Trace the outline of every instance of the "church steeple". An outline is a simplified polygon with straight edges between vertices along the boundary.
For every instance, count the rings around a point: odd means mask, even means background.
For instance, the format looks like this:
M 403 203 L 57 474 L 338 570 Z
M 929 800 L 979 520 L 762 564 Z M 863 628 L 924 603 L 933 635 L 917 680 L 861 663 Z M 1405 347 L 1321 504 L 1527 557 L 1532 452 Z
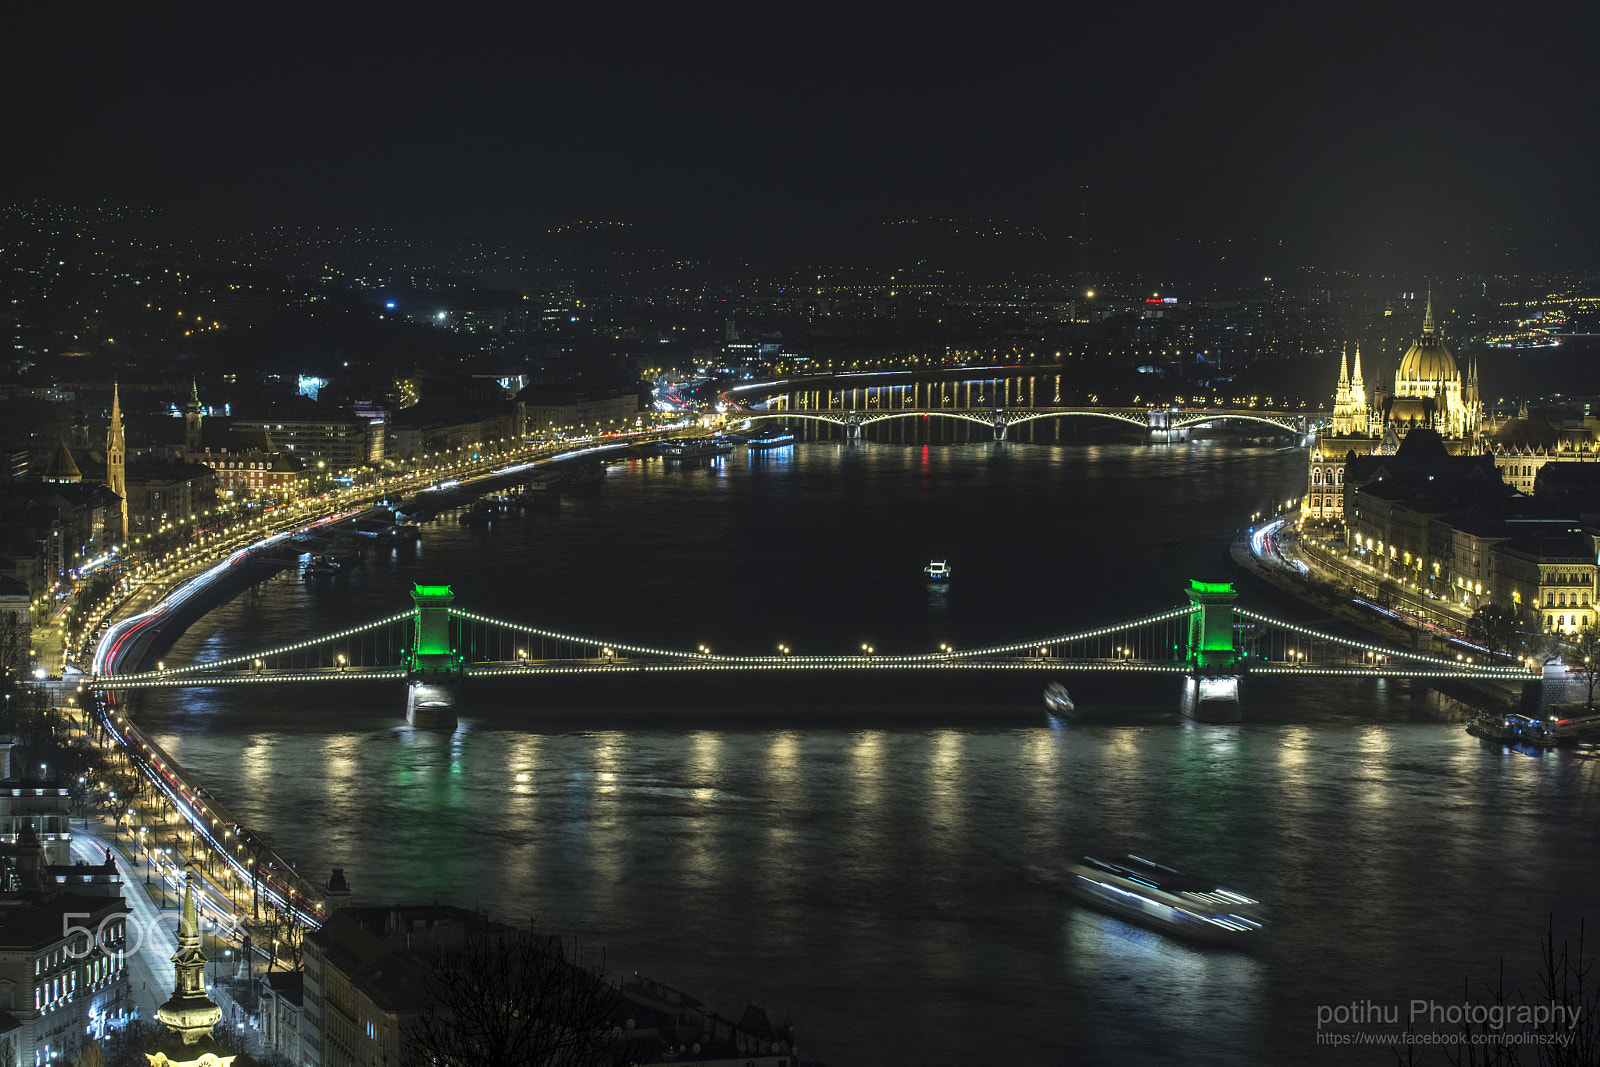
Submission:
M 172 958 L 175 974 L 174 995 L 158 1009 L 158 1016 L 171 1032 L 180 1037 L 185 1045 L 194 1045 L 203 1037 L 208 1037 L 212 1027 L 222 1018 L 221 1008 L 207 997 L 204 980 L 205 955 L 201 946 L 201 936 L 197 913 L 192 871 L 185 876 L 185 892 L 182 915 L 178 932 L 178 949 Z
M 112 404 L 106 449 L 107 487 L 120 498 L 121 525 L 120 540 L 124 544 L 128 541 L 129 530 L 126 482 L 126 449 L 117 382 L 114 382 Z
M 178 933 L 178 949 L 172 958 L 175 975 L 173 996 L 158 1009 L 157 1015 L 169 1030 L 158 1047 L 145 1055 L 151 1067 L 253 1067 L 254 1060 L 220 1047 L 210 1031 L 222 1018 L 222 1009 L 207 996 L 204 978 L 205 955 L 202 948 L 192 869 L 185 875 L 185 895 Z
M 192 377 L 191 382 L 191 395 L 187 404 L 184 417 L 185 425 L 185 452 L 190 453 L 197 453 L 201 451 L 203 437 L 202 432 L 202 420 L 203 414 L 196 383 Z
M 1423 330 L 1423 336 L 1432 336 L 1437 332 L 1433 313 L 1431 297 L 1431 282 L 1429 283 Z

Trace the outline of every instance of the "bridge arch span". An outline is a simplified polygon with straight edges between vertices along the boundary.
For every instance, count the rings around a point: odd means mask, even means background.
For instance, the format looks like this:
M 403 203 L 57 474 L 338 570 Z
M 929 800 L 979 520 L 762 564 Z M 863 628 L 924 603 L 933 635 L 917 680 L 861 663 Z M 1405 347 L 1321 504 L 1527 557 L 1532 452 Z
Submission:
M 932 409 L 909 409 L 881 411 L 869 415 L 864 414 L 860 421 L 863 426 L 878 422 L 909 418 L 939 417 L 968 422 L 991 429 L 995 423 L 992 416 L 986 419 L 969 412 L 947 411 L 934 408 Z
M 842 426 L 849 425 L 848 415 L 857 416 L 855 424 L 862 427 L 889 420 L 939 417 L 967 422 L 992 429 L 995 421 L 992 416 L 985 418 L 967 411 L 951 411 L 935 409 L 852 410 L 824 413 L 789 410 L 746 412 L 740 412 L 730 421 L 747 421 L 768 420 L 787 421 L 806 420 Z
M 1025 409 L 1021 411 L 1007 411 L 1007 426 L 1013 426 L 1033 421 L 1050 418 L 1092 417 L 1108 419 L 1143 429 L 1148 429 L 1148 418 L 1125 411 L 1076 409 L 1072 410 L 1042 410 L 1034 411 Z
M 1239 413 L 1173 412 L 1168 423 L 1169 428 L 1176 430 L 1209 423 L 1226 421 L 1262 423 L 1288 433 L 1297 434 L 1304 432 L 1301 423 L 1305 420 L 1294 420 L 1287 418 L 1276 418 L 1269 416 Z
M 762 411 L 738 412 L 731 417 L 729 421 L 740 422 L 754 422 L 764 420 L 797 421 L 810 421 L 842 426 L 846 424 L 843 412 L 834 413 L 781 410 L 779 411 Z

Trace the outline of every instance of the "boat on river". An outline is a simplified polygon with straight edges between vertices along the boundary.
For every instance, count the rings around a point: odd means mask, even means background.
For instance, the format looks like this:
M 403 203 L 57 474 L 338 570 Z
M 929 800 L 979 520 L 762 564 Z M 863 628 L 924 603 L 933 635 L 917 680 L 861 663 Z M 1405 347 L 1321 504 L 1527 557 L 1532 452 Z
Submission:
M 1068 892 L 1079 900 L 1117 916 L 1163 932 L 1191 940 L 1239 947 L 1251 945 L 1260 937 L 1268 918 L 1261 902 L 1218 884 L 1214 879 L 1185 873 L 1132 854 L 1113 862 L 1086 855 L 1068 866 Z
M 1600 743 L 1600 715 L 1591 708 L 1582 708 L 1582 714 L 1556 719 L 1550 724 L 1550 730 L 1558 746 Z
M 951 577 L 951 568 L 948 562 L 944 560 L 931 560 L 924 569 L 924 574 L 930 582 L 948 581 Z
M 734 446 L 720 436 L 675 441 L 666 446 L 663 452 L 663 458 L 669 462 L 686 462 L 726 454 L 732 451 Z
M 1466 724 L 1467 732 L 1481 739 L 1497 743 L 1545 748 L 1555 747 L 1558 739 L 1552 723 L 1522 714 L 1508 714 L 1485 712 L 1471 717 Z
M 1051 682 L 1044 691 L 1044 702 L 1047 709 L 1054 715 L 1069 715 L 1075 711 L 1075 704 L 1065 686 L 1059 682 Z
M 341 568 L 340 560 L 329 554 L 315 554 L 305 564 L 302 571 L 302 578 L 308 582 L 317 578 L 327 578 L 338 574 Z
M 1468 733 L 1483 740 L 1502 743 L 1512 743 L 1519 739 L 1516 729 L 1507 721 L 1507 716 L 1502 713 L 1482 712 L 1466 719 L 1465 728 Z
M 795 434 L 787 428 L 766 431 L 749 438 L 746 444 L 747 448 L 756 450 L 769 449 L 791 444 L 795 441 Z

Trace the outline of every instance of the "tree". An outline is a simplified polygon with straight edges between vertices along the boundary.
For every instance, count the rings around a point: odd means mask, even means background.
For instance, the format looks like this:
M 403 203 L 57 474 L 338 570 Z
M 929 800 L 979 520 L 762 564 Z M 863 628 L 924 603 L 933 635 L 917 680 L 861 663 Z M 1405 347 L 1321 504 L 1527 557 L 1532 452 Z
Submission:
M 529 929 L 493 928 L 462 947 L 436 951 L 428 959 L 426 1004 L 410 1027 L 404 1061 L 407 1067 L 475 1067 L 489 1063 L 501 1067 L 554 1067 L 627 1062 L 627 1053 L 614 1022 L 621 991 L 604 977 L 604 957 L 586 959 L 574 941 L 569 950 L 560 939 Z
M 9 689 L 19 683 L 26 675 L 31 662 L 31 644 L 28 611 L 0 610 L 0 686 Z
M 1584 925 L 1580 922 L 1576 952 L 1571 952 L 1565 941 L 1558 951 L 1554 943 L 1553 916 L 1547 920 L 1547 931 L 1541 938 L 1541 967 L 1536 994 L 1505 992 L 1503 963 L 1495 985 L 1485 988 L 1486 998 L 1476 1000 L 1467 981 L 1467 1003 L 1488 1010 L 1478 1016 L 1508 1018 L 1506 1010 L 1535 1004 L 1552 1010 L 1541 1021 L 1529 1026 L 1530 1034 L 1518 1034 L 1511 1028 L 1469 1018 L 1460 1025 L 1463 1039 L 1446 1058 L 1457 1067 L 1489 1067 L 1494 1064 L 1515 1067 L 1523 1062 L 1524 1048 L 1530 1050 L 1526 1060 L 1556 1067 L 1600 1064 L 1600 987 L 1594 979 L 1594 956 L 1586 949 Z M 1531 1042 L 1506 1041 L 1507 1036 L 1542 1038 Z
M 1489 603 L 1481 606 L 1474 612 L 1468 624 L 1468 636 L 1488 649 L 1492 653 L 1505 653 L 1515 644 L 1517 637 L 1516 617 L 1511 611 L 1497 604 Z
M 271 945 L 268 967 L 270 973 L 282 960 L 287 970 L 296 971 L 302 968 L 304 947 L 303 940 L 304 930 L 290 913 L 269 903 L 263 912 L 259 924 L 261 942 Z
M 1600 678 L 1600 628 L 1589 626 L 1573 634 L 1570 640 L 1570 655 L 1569 674 L 1578 678 L 1587 687 L 1586 707 L 1593 709 L 1596 683 Z

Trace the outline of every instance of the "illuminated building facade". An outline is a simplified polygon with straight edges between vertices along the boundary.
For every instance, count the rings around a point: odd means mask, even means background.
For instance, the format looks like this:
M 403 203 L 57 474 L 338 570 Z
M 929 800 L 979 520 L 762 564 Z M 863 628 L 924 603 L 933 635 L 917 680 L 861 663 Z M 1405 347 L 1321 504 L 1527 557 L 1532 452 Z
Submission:
M 80 878 L 63 889 L 54 873 L 64 869 L 47 864 L 44 845 L 29 831 L 4 851 L 6 886 L 0 893 L 0 1067 L 24 1067 L 44 1063 L 71 1063 L 92 1035 L 102 1035 L 106 1024 L 120 1017 L 127 1005 L 128 988 L 124 946 L 127 910 L 117 881 L 102 879 L 96 885 Z

